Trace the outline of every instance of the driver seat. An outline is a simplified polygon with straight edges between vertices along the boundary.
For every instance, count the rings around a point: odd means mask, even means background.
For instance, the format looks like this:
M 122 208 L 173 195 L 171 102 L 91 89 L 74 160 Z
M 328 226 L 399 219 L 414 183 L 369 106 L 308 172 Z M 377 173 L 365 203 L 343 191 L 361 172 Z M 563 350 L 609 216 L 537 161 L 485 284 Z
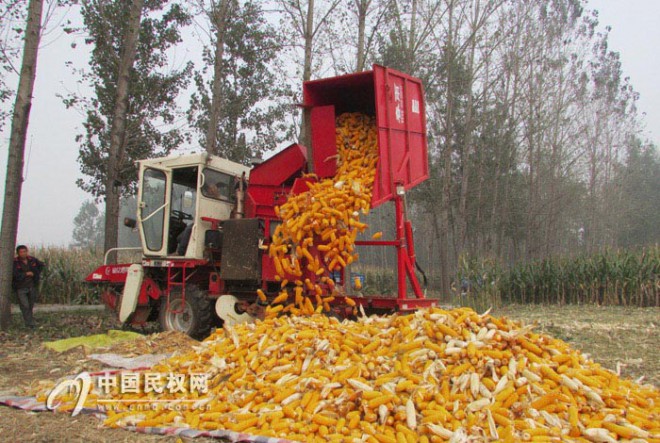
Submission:
M 178 241 L 178 236 L 188 227 L 184 221 L 174 217 L 170 217 L 170 222 L 168 240 L 168 255 L 172 255 L 177 251 Z

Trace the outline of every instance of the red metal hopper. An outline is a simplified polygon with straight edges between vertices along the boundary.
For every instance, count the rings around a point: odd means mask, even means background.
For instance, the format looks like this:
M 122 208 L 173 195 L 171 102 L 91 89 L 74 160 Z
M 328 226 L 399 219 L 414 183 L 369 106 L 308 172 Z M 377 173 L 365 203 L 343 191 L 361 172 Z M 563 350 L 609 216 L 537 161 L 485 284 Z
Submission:
M 378 129 L 379 160 L 372 198 L 372 207 L 376 207 L 385 202 L 392 200 L 397 191 L 397 186 L 402 186 L 405 191 L 428 179 L 428 161 L 424 94 L 421 80 L 383 66 L 375 65 L 371 71 L 305 82 L 303 86 L 303 105 L 311 111 L 311 149 L 314 171 L 320 178 L 333 176 L 336 171 L 335 117 L 345 112 L 360 112 L 376 117 Z
M 371 71 L 305 82 L 303 86 L 303 106 L 310 111 L 311 147 L 307 154 L 312 156 L 313 171 L 321 178 L 334 176 L 336 172 L 336 161 L 335 118 L 344 112 L 358 112 L 377 117 L 379 158 L 372 197 L 371 206 L 376 207 L 390 200 L 394 201 L 396 218 L 396 238 L 392 240 L 357 241 L 356 245 L 396 247 L 397 251 L 398 294 L 396 299 L 388 297 L 372 297 L 368 302 L 372 307 L 389 309 L 395 307 L 403 311 L 435 305 L 437 301 L 425 298 L 415 271 L 416 262 L 412 226 L 406 218 L 404 199 L 405 192 L 429 178 L 424 94 L 421 79 L 375 64 Z M 408 281 L 415 296 L 408 298 Z

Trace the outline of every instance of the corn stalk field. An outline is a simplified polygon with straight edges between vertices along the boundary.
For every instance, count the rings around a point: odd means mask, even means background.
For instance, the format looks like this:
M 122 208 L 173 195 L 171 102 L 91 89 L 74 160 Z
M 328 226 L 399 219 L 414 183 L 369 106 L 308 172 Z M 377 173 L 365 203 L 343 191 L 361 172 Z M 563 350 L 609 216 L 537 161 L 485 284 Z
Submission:
M 99 298 L 94 287 L 84 282 L 85 277 L 103 262 L 103 255 L 100 249 L 84 248 L 44 247 L 30 251 L 30 254 L 47 264 L 42 272 L 40 284 L 40 302 L 47 304 L 95 304 L 99 302 Z
M 498 285 L 504 302 L 529 303 L 591 304 L 647 307 L 648 306 L 660 306 L 660 246 L 634 251 L 623 250 L 619 251 L 608 250 L 596 255 L 535 262 L 515 267 L 505 274 Z
M 103 264 L 103 253 L 100 248 L 75 248 L 50 246 L 32 249 L 29 253 L 47 264 L 42 273 L 40 284 L 40 303 L 49 304 L 63 304 L 84 305 L 100 303 L 98 288 L 89 284 L 85 283 L 84 279 L 99 266 Z M 130 260 L 135 258 L 126 253 L 120 255 L 119 260 Z
M 428 294 L 453 305 L 469 306 L 479 310 L 513 303 L 520 304 L 592 304 L 610 306 L 660 307 L 660 245 L 637 250 L 607 250 L 596 254 L 571 257 L 558 257 L 541 261 L 521 263 L 507 269 L 494 260 L 463 257 L 449 295 L 438 293 L 436 279 L 430 274 L 428 281 Z M 95 288 L 85 283 L 84 278 L 104 261 L 100 250 L 82 248 L 44 247 L 32 251 L 33 255 L 48 264 L 42 275 L 41 288 L 41 303 L 84 304 L 94 304 L 100 302 Z M 396 270 L 355 264 L 350 271 L 365 274 L 364 295 L 383 294 L 394 294 L 396 290 Z M 119 260 L 135 259 L 127 254 Z
M 457 274 L 454 279 L 451 294 L 439 294 L 437 278 L 430 274 L 427 289 L 429 294 L 455 306 L 468 306 L 478 310 L 515 303 L 523 305 L 527 304 L 570 305 L 586 304 L 610 306 L 660 307 L 660 245 L 637 250 L 605 250 L 595 254 L 570 257 L 556 257 L 540 261 L 525 262 L 506 268 L 495 260 L 472 257 L 461 257 Z M 396 270 L 357 265 L 351 271 L 364 274 L 366 282 L 363 291 L 365 295 L 394 293 L 396 289 Z

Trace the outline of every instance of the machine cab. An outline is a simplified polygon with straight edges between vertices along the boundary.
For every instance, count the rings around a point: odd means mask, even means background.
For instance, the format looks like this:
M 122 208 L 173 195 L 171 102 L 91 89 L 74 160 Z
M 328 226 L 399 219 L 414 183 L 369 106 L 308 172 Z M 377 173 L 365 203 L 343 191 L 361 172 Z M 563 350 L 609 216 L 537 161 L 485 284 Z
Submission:
M 207 248 L 220 248 L 221 234 L 217 228 L 218 222 L 234 217 L 240 217 L 242 212 L 242 179 L 247 180 L 249 167 L 204 153 L 200 153 L 139 161 L 139 179 L 137 221 L 144 257 L 160 257 L 198 259 L 204 259 Z

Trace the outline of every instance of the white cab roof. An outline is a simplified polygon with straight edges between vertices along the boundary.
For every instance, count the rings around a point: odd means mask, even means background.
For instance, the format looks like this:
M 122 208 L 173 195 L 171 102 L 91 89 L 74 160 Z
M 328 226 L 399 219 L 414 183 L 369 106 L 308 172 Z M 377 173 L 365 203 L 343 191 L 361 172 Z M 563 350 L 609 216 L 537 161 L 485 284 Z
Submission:
M 249 178 L 250 167 L 216 156 L 203 152 L 204 153 L 184 154 L 179 154 L 145 160 L 138 161 L 138 163 L 146 167 L 163 168 L 169 169 L 174 168 L 190 166 L 208 166 L 214 169 L 231 175 L 240 176 L 244 171 Z

